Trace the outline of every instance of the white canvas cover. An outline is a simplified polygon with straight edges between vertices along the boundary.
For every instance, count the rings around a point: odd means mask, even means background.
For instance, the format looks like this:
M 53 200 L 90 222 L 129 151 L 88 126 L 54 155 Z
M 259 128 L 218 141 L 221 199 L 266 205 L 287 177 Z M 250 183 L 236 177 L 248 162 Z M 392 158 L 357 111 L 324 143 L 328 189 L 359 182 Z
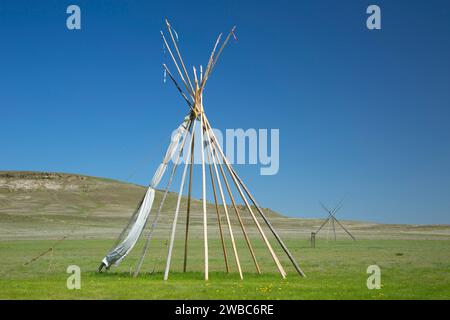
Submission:
M 122 242 L 121 242 L 105 256 L 102 262 L 107 268 L 113 264 L 118 265 L 128 254 L 131 251 L 138 240 L 145 226 L 152 207 L 155 195 L 155 188 L 157 187 L 161 180 L 167 167 L 168 163 L 180 146 L 181 138 L 185 135 L 189 121 L 189 116 L 187 116 L 172 136 L 171 142 L 167 150 L 164 158 L 162 162 L 158 167 L 154 175 L 148 188 L 143 201 L 138 210 L 138 214 L 134 223 L 130 228 L 128 233 Z

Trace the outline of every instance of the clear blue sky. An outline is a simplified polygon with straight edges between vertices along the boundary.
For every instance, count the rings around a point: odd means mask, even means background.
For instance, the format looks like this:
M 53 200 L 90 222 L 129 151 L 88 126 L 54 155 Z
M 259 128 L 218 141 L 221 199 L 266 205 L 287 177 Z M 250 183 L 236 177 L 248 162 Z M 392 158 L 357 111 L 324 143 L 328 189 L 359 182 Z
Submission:
M 318 217 L 325 215 L 318 205 L 319 200 L 332 204 L 345 197 L 345 205 L 339 214 L 341 218 L 396 223 L 450 223 L 450 3 L 446 1 L 235 1 L 43 1 L 1 0 L 0 5 L 0 170 L 31 170 L 81 173 L 147 184 L 162 157 L 171 132 L 187 111 L 171 83 L 163 84 L 161 64 L 168 60 L 163 55 L 159 33 L 165 16 L 169 18 L 180 35 L 180 43 L 189 65 L 206 64 L 215 37 L 236 23 L 239 42 L 229 44 L 208 84 L 204 103 L 210 119 L 217 128 L 280 128 L 280 173 L 274 176 L 259 176 L 259 166 L 241 166 L 237 168 L 261 204 L 291 216 Z M 66 9 L 69 4 L 78 4 L 82 11 L 82 31 L 70 31 L 65 28 Z M 378 4 L 382 11 L 382 30 L 370 31 L 365 27 L 366 9 L 369 4 Z

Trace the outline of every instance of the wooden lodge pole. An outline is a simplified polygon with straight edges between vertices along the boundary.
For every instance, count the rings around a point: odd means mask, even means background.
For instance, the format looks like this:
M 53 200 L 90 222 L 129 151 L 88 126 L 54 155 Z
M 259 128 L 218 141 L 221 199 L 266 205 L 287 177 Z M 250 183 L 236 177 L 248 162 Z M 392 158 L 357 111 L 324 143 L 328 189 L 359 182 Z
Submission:
M 238 270 L 240 277 L 241 281 L 243 278 L 243 276 L 239 258 L 237 248 L 235 241 L 230 219 L 226 202 L 219 174 L 217 167 L 215 154 L 214 153 L 212 147 L 210 143 L 208 143 L 209 148 L 213 163 L 214 169 L 219 190 L 225 214 L 226 219 L 231 240 L 232 244 L 233 251 L 235 258 Z M 209 142 L 211 140 L 209 134 L 208 130 L 205 130 Z
M 230 198 L 237 217 L 243 233 L 245 239 L 250 252 L 254 263 L 258 274 L 262 273 L 261 272 L 260 268 L 255 255 L 253 247 L 250 241 L 250 239 L 248 235 L 240 213 L 230 188 L 225 174 L 221 163 L 219 163 L 219 168 L 221 172 L 222 177 L 224 181 Z
M 189 226 L 190 220 L 191 195 L 192 185 L 193 166 L 194 154 L 194 147 L 195 143 L 191 143 L 191 153 L 189 167 L 190 167 L 189 174 L 188 198 L 187 203 L 186 219 L 185 240 L 184 253 L 183 272 L 186 272 L 187 264 L 188 241 Z M 194 133 L 193 131 L 192 136 L 193 141 L 195 141 Z
M 241 189 L 233 171 L 229 163 L 220 146 L 216 143 L 216 139 L 209 123 L 207 120 L 207 133 L 211 128 L 211 133 L 214 139 L 215 140 L 210 140 L 215 150 L 218 149 L 221 156 L 228 169 L 231 176 L 236 186 L 256 225 L 258 230 L 260 233 L 268 249 L 271 254 L 274 261 L 279 271 L 283 278 L 286 278 L 286 273 L 279 260 L 273 249 L 264 232 L 260 225 L 249 204 L 246 198 Z
M 229 273 L 229 268 L 227 254 L 223 233 L 221 219 L 220 215 L 218 202 L 216 190 L 213 173 L 212 168 L 212 164 L 209 150 L 206 152 L 207 154 L 209 171 L 211 179 L 212 189 L 213 187 L 214 199 L 215 207 L 218 221 L 218 225 L 220 234 L 221 242 L 224 258 L 226 270 L 227 273 Z
M 172 254 L 175 237 L 176 229 L 181 199 L 183 191 L 185 179 L 187 171 L 189 161 L 186 160 L 183 173 L 179 192 L 177 202 L 174 218 L 172 225 L 172 228 L 170 241 L 166 263 L 166 266 L 164 276 L 164 280 L 167 280 L 170 268 Z M 186 159 L 190 159 L 190 154 L 192 147 L 188 149 L 188 154 Z M 194 135 L 192 135 L 190 140 L 191 146 L 194 142 Z M 195 131 L 196 122 L 194 120 L 193 131 L 194 133 Z
M 248 196 L 251 200 L 265 222 L 286 254 L 290 260 L 296 270 L 301 276 L 306 277 L 305 273 L 303 272 L 293 256 L 278 234 L 262 211 L 260 207 L 242 180 L 237 174 L 234 169 L 230 166 L 227 159 L 221 150 L 219 145 L 216 145 L 220 148 L 218 148 L 222 155 L 222 157 L 227 165 L 227 166 L 232 173 L 232 177 L 236 177 L 235 178 L 243 188 Z M 208 127 L 211 128 L 209 121 L 207 120 Z M 213 136 L 215 134 L 212 132 Z

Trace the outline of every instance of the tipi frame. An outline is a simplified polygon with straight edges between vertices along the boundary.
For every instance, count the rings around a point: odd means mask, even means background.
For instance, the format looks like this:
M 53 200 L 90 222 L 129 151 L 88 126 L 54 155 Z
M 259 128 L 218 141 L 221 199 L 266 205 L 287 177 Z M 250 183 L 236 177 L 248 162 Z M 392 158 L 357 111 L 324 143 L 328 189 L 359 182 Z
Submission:
M 263 228 L 264 224 L 268 228 L 281 248 L 287 256 L 298 274 L 304 277 L 304 273 L 289 250 L 260 207 L 246 185 L 227 159 L 213 131 L 209 120 L 204 112 L 203 93 L 206 84 L 221 54 L 231 37 L 235 37 L 235 27 L 233 27 L 219 48 L 222 33 L 216 40 L 205 70 L 200 65 L 199 72 L 193 67 L 193 81 L 187 70 L 178 45 L 178 36 L 166 18 L 166 25 L 171 41 L 171 46 L 162 30 L 161 35 L 165 47 L 171 58 L 181 82 L 181 87 L 166 64 L 162 64 L 165 72 L 174 84 L 189 108 L 189 116 L 181 144 L 159 207 L 153 218 L 150 228 L 140 259 L 134 272 L 134 277 L 140 273 L 155 228 L 180 158 L 183 154 L 186 160 L 183 169 L 176 207 L 172 223 L 163 280 L 169 279 L 174 244 L 179 216 L 181 202 L 187 176 L 189 172 L 188 181 L 187 203 L 184 242 L 183 272 L 187 268 L 189 228 L 191 211 L 193 158 L 195 141 L 198 135 L 195 130 L 197 123 L 199 127 L 201 145 L 202 205 L 202 217 L 204 253 L 204 279 L 209 280 L 208 218 L 207 211 L 207 168 L 210 176 L 218 225 L 226 272 L 231 272 L 230 257 L 226 249 L 224 226 L 228 231 L 232 247 L 232 253 L 240 279 L 243 279 L 243 272 L 239 257 L 237 244 L 230 217 L 232 208 L 238 221 L 257 273 L 262 273 L 250 238 L 241 213 L 231 189 L 230 184 L 234 185 L 262 239 L 273 260 L 276 267 L 282 278 L 286 277 L 287 273 L 282 265 Z M 227 205 L 224 186 L 231 202 L 231 208 Z M 222 206 L 226 224 L 222 226 L 221 209 Z M 259 214 L 260 222 L 255 211 Z M 103 269 L 104 263 L 99 269 Z
M 312 233 L 312 239 L 322 230 L 325 225 L 329 224 L 333 232 L 333 236 L 335 241 L 336 241 L 336 224 L 338 224 L 348 235 L 352 240 L 356 240 L 356 239 L 341 223 L 336 217 L 336 212 L 342 208 L 342 200 L 332 209 L 330 209 L 321 202 L 320 203 L 321 207 L 328 213 L 328 217 L 325 220 L 316 231 Z

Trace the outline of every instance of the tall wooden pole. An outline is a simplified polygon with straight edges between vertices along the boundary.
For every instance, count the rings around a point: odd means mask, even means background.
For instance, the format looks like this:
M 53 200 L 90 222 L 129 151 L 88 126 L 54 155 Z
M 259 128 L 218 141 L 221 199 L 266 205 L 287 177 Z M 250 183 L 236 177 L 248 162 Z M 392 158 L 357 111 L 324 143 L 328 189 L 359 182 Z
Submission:
M 343 228 L 346 233 L 353 239 L 351 240 L 356 240 L 354 236 L 338 221 L 340 220 L 335 219 L 335 220 L 341 227 L 342 228 Z
M 245 191 L 248 196 L 253 203 L 256 208 L 266 224 L 269 228 L 284 251 L 290 260 L 296 270 L 300 275 L 304 277 L 306 276 L 299 266 L 287 247 L 269 221 L 254 198 L 251 194 L 246 186 L 241 179 L 237 174 L 234 169 L 230 166 L 228 161 L 223 152 L 218 144 L 217 145 L 220 152 L 225 163 L 232 174 L 230 175 L 236 179 Z M 210 129 L 211 127 L 210 122 L 206 119 L 207 124 Z M 211 131 L 215 141 L 216 139 L 213 132 Z M 279 267 L 280 272 L 281 272 L 280 268 L 281 264 Z M 281 273 L 285 275 L 285 272 Z
M 167 27 L 177 54 L 182 66 L 183 70 L 188 81 L 192 92 L 194 92 L 194 87 L 193 89 L 192 83 L 188 74 L 183 60 L 177 44 L 175 40 L 172 32 L 172 28 L 168 20 L 166 19 L 165 18 L 166 25 Z
M 187 83 L 175 58 L 168 44 L 163 32 L 161 30 L 161 36 L 166 47 L 171 57 L 178 72 L 183 83 L 184 84 L 187 91 L 191 96 L 193 99 L 194 93 L 190 88 Z
M 336 240 L 336 231 L 335 227 L 334 218 L 332 220 L 332 225 L 334 237 L 335 242 Z
M 253 197 L 250 192 L 246 186 L 234 170 L 235 169 L 232 169 L 235 176 L 253 203 L 256 208 L 276 239 L 290 260 L 296 270 L 300 276 L 305 277 L 307 277 L 306 276 L 285 244 L 278 234 L 262 211 L 260 207 L 256 201 Z
M 215 138 L 212 142 L 215 151 L 218 149 L 225 164 L 228 169 L 233 180 L 246 206 L 250 213 L 250 214 L 268 249 L 271 254 L 274 261 L 282 277 L 284 278 L 286 277 L 286 273 L 267 238 L 251 208 L 237 181 L 233 174 L 227 159 L 224 154 L 219 145 L 217 144 Z M 256 267 L 260 273 L 259 266 Z M 224 175 L 223 171 L 222 172 Z M 226 178 L 225 179 L 226 182 Z
M 203 214 L 203 225 L 204 247 L 204 253 L 205 267 L 204 265 L 205 273 L 205 280 L 208 280 L 209 276 L 209 268 L 208 245 L 207 222 L 207 216 L 206 193 L 205 161 L 204 154 L 204 138 L 202 129 L 204 121 L 204 113 L 202 108 L 200 117 L 201 125 L 200 131 L 201 135 L 201 148 L 202 170 L 202 192 Z
M 192 110 L 192 103 L 191 103 L 186 95 L 180 87 L 172 74 L 168 68 L 166 64 L 163 64 L 163 66 L 166 71 L 166 72 L 169 76 L 169 77 L 172 81 L 176 87 L 178 91 L 186 102 L 191 110 Z
M 203 225 L 204 247 L 204 274 L 205 280 L 209 280 L 209 266 L 208 243 L 207 216 L 207 210 L 206 187 L 206 177 L 205 166 L 204 143 L 203 127 L 204 125 L 204 110 L 202 102 L 202 95 L 199 86 L 196 69 L 193 67 L 195 83 L 196 88 L 195 97 L 195 101 L 194 105 L 195 109 L 200 112 L 200 134 L 201 150 L 202 172 L 202 194 L 203 216 Z
M 205 85 L 207 78 L 208 73 L 212 65 L 214 59 L 214 55 L 217 47 L 220 41 L 222 34 L 219 34 L 209 58 L 207 66 L 200 85 L 200 91 L 202 91 Z
M 233 35 L 236 28 L 236 26 L 233 26 L 233 27 L 227 36 L 223 43 L 219 49 L 217 53 L 217 55 L 215 55 L 211 65 L 208 71 L 205 75 L 205 79 L 207 80 L 212 72 L 212 71 L 220 56 L 223 50 L 226 46 L 231 36 L 232 35 Z M 202 89 L 204 87 L 204 83 L 203 82 L 203 86 Z
M 251 243 L 249 238 L 245 227 L 243 222 L 238 208 L 230 188 L 225 174 L 221 163 L 219 163 L 219 167 L 229 195 L 234 209 L 242 230 L 245 239 L 250 252 L 254 263 L 258 274 L 262 273 L 261 272 L 260 268 L 258 263 Z
M 188 166 L 189 161 L 187 159 L 191 158 L 190 157 L 190 153 L 192 149 L 192 147 L 188 149 L 188 155 L 187 155 L 183 173 L 179 192 L 177 202 L 174 218 L 172 225 L 172 228 L 170 241 L 164 276 L 164 280 L 167 280 L 170 268 L 171 261 L 174 242 L 175 238 L 176 228 L 179 211 L 184 185 L 184 183 Z M 192 134 L 191 141 L 191 146 L 194 142 L 194 137 Z M 193 131 L 194 133 L 195 131 L 196 122 L 194 120 Z
M 327 218 L 318 229 L 315 233 L 316 234 L 320 233 L 319 232 L 323 227 L 324 226 L 325 226 L 328 221 L 329 221 L 330 217 L 329 215 Z
M 213 190 L 215 207 L 218 221 L 218 225 L 220 234 L 222 249 L 224 257 L 225 265 L 227 273 L 229 272 L 229 268 L 227 254 L 223 233 L 221 219 L 219 209 L 218 201 L 217 197 L 216 190 L 213 173 L 212 168 L 212 164 L 209 150 L 206 152 L 207 154 L 209 171 L 211 179 L 211 182 Z
M 224 210 L 228 228 L 232 244 L 233 251 L 241 281 L 243 278 L 243 276 L 239 258 L 234 236 L 229 215 L 223 190 L 220 178 L 217 167 L 215 155 L 213 151 L 210 143 L 208 143 L 210 153 L 212 157 L 213 164 L 216 178 Z M 209 141 L 211 141 L 208 130 L 205 130 L 207 136 Z
M 184 255 L 183 272 L 186 272 L 187 264 L 188 241 L 189 226 L 190 220 L 190 214 L 191 198 L 192 182 L 193 166 L 194 152 L 194 148 L 195 142 L 191 144 L 191 154 L 189 166 L 190 167 L 189 176 L 188 197 L 187 203 L 186 220 L 185 238 Z M 193 131 L 192 136 L 193 141 L 195 141 L 194 133 Z

